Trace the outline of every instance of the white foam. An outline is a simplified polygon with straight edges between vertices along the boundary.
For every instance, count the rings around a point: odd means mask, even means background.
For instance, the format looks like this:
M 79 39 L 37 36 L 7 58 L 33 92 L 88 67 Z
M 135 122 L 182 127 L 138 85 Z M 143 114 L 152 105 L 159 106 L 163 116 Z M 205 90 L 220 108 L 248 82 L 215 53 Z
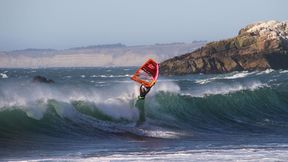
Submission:
M 274 71 L 273 69 L 267 69 L 264 71 L 262 71 L 256 74 L 257 75 L 268 74 Z M 281 73 L 281 72 L 280 71 L 280 73 Z
M 112 161 L 191 161 L 208 162 L 212 161 L 221 162 L 235 161 L 244 162 L 265 161 L 269 162 L 280 161 L 287 161 L 288 157 L 288 152 L 287 147 L 263 147 L 265 148 L 241 147 L 237 148 L 231 148 L 223 149 L 225 148 L 197 149 L 180 151 L 174 150 L 158 151 L 130 152 L 126 151 L 122 153 L 121 152 L 113 153 L 106 155 L 102 156 L 97 154 L 97 156 L 85 158 L 77 157 L 69 158 L 71 157 L 56 158 L 34 159 L 32 160 L 39 161 L 77 161 L 81 162 L 83 161 L 88 162 L 101 161 L 105 162 Z
M 96 75 L 90 75 L 90 77 L 95 78 L 98 76 Z
M 247 76 L 252 74 L 253 73 L 249 73 L 246 71 L 242 71 L 244 72 L 237 73 L 231 76 L 227 76 L 222 79 L 232 79 L 243 78 Z
M 180 88 L 176 83 L 172 82 L 158 82 L 153 88 L 152 94 L 156 93 L 157 92 L 164 91 L 162 92 L 178 93 L 180 92 Z
M 1 92 L 0 93 L 0 110 L 9 107 L 9 108 L 18 107 L 22 109 L 26 112 L 29 117 L 40 120 L 46 111 L 47 107 L 47 103 L 52 100 L 56 100 L 57 102 L 56 107 L 59 107 L 57 111 L 61 117 L 65 113 L 69 113 L 69 110 L 74 106 L 70 103 L 73 101 L 82 101 L 87 102 L 92 104 L 91 109 L 96 108 L 115 119 L 121 119 L 123 118 L 128 120 L 135 121 L 138 119 L 138 109 L 134 108 L 134 104 L 130 104 L 136 99 L 139 92 L 139 86 L 123 85 L 117 85 L 113 87 L 108 87 L 104 89 L 95 87 L 90 87 L 89 89 L 82 87 L 72 87 L 68 85 L 59 87 L 59 86 L 51 84 L 23 83 L 24 82 L 18 83 L 12 82 L 14 83 L 6 83 L 0 85 Z
M 0 73 L 0 76 L 4 79 L 8 78 L 7 74 L 4 72 L 5 73 Z
M 195 90 L 191 92 L 187 92 L 181 93 L 184 95 L 189 95 L 195 97 L 204 97 L 208 95 L 223 94 L 227 94 L 232 93 L 243 90 L 254 90 L 263 87 L 268 86 L 268 85 L 259 81 L 250 81 L 252 82 L 240 83 L 234 83 L 230 85 L 229 84 L 225 84 L 216 86 L 206 86 L 199 89 Z
M 243 78 L 255 73 L 256 72 L 251 72 L 249 73 L 248 71 L 244 71 L 242 72 L 238 72 L 235 74 L 231 73 L 226 75 L 220 75 L 218 76 L 205 79 L 199 79 L 195 80 L 195 83 L 203 85 L 204 84 L 206 84 L 216 80 L 226 79 L 231 80 L 229 79 L 234 79 Z
M 98 157 L 92 157 L 84 160 L 87 161 L 191 161 L 192 158 L 196 161 L 206 162 L 211 161 L 269 161 L 286 161 L 288 157 L 288 149 L 279 149 L 275 148 L 271 149 L 259 148 L 242 148 L 244 149 L 239 148 L 240 149 L 195 149 L 195 150 L 168 152 L 170 151 L 152 152 L 141 152 L 128 154 L 113 154 L 108 156 Z
M 199 79 L 201 80 L 196 80 L 195 83 L 202 84 L 206 84 L 212 81 L 213 80 L 215 79 Z
M 284 71 L 280 71 L 280 73 L 288 73 L 288 70 L 282 70 Z
M 145 128 L 144 130 L 143 128 L 144 136 L 148 137 L 161 138 L 170 139 L 174 139 L 184 135 L 185 134 L 182 134 L 178 132 L 171 131 L 165 130 L 161 130 L 161 128 L 155 128 L 157 129 L 153 128 L 154 129 L 149 128 Z
M 122 118 L 127 119 L 132 121 L 136 121 L 138 117 L 138 109 L 134 108 L 133 109 L 134 105 L 130 105 L 129 98 L 128 100 L 128 95 L 126 99 L 125 96 L 120 96 L 122 97 L 114 98 L 109 98 L 102 101 L 104 102 L 97 103 L 97 106 L 101 111 L 110 116 L 112 116 L 117 119 L 121 119 Z M 124 93 L 123 95 L 125 95 Z
M 47 102 L 46 102 L 40 100 L 36 101 L 38 102 L 26 103 L 26 106 L 23 107 L 23 108 L 25 111 L 28 117 L 33 118 L 38 120 L 42 119 L 43 116 L 46 111 L 47 107 Z

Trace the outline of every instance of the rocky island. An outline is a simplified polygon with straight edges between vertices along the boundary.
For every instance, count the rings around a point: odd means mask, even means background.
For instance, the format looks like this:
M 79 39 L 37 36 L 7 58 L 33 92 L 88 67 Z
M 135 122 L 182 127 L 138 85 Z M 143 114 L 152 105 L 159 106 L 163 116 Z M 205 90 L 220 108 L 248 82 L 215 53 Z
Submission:
M 224 40 L 209 43 L 193 52 L 172 58 L 165 61 L 160 64 L 160 73 L 164 75 L 178 75 L 198 73 L 224 73 L 234 71 L 241 71 L 245 70 L 249 71 L 256 70 L 264 70 L 269 68 L 276 69 L 288 69 L 288 21 L 281 22 L 272 20 L 272 21 L 259 22 L 254 24 L 251 24 L 241 29 L 236 37 Z

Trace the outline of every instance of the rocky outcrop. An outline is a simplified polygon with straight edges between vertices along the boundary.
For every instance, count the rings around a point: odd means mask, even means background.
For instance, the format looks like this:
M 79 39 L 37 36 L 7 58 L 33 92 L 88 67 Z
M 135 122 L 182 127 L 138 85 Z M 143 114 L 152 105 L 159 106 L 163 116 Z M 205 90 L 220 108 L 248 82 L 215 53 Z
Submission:
M 37 75 L 38 76 L 34 76 L 32 82 L 35 83 L 55 83 L 55 81 L 50 79 L 47 79 L 47 78 L 43 76 Z
M 160 73 L 166 75 L 178 75 L 196 73 L 224 73 L 234 71 L 249 70 L 264 70 L 268 68 L 279 69 L 288 69 L 288 21 L 283 22 L 275 21 L 268 21 L 264 22 L 261 22 L 249 25 L 239 31 L 239 33 L 236 37 L 224 40 L 209 43 L 194 52 L 185 54 L 165 61 L 160 64 Z

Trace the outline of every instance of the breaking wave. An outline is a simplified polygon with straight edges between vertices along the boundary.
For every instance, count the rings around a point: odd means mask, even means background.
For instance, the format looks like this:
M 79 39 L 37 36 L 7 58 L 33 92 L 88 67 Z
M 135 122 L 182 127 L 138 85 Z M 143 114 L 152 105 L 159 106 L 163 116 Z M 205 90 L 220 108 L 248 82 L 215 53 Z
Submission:
M 144 137 L 171 138 L 194 135 L 198 133 L 213 134 L 218 133 L 228 133 L 235 134 L 251 132 L 258 133 L 288 133 L 288 87 L 287 82 L 269 85 L 258 80 L 251 81 L 211 85 L 183 90 L 183 83 L 171 82 L 158 82 L 147 97 L 145 102 L 146 116 L 147 119 L 145 124 L 139 127 L 135 127 L 139 114 L 138 109 L 134 107 L 138 92 L 138 85 L 129 86 L 117 84 L 113 86 L 103 88 L 99 88 L 85 85 L 73 85 L 59 84 L 51 85 L 32 83 L 27 81 L 23 81 L 2 83 L 0 89 L 0 137 L 10 137 L 25 133 L 43 134 L 56 137 L 69 135 L 70 136 L 96 136 L 100 138 L 107 137 L 107 134 L 116 134 L 120 136 L 127 134 Z M 231 76 L 234 78 L 244 75 L 240 74 Z M 187 85 L 193 86 L 196 82 L 191 82 Z

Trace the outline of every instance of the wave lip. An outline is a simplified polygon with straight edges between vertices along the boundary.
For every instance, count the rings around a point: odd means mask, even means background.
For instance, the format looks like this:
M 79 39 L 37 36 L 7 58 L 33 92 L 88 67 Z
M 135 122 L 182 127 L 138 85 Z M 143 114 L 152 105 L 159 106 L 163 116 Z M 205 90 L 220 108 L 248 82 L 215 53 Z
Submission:
M 222 83 L 217 85 L 218 86 L 212 85 L 208 85 L 194 89 L 189 91 L 183 92 L 180 94 L 187 95 L 194 97 L 204 97 L 210 95 L 214 95 L 221 94 L 223 95 L 237 92 L 245 90 L 250 90 L 252 91 L 261 88 L 265 87 L 269 87 L 269 85 L 265 83 L 262 83 L 258 81 L 247 81 L 249 82 L 240 83 L 226 84 Z
M 213 81 L 220 80 L 227 80 L 225 79 L 229 80 L 232 79 L 230 80 L 235 79 L 244 78 L 253 74 L 255 74 L 255 72 L 254 72 L 242 71 L 244 72 L 239 72 L 226 74 L 222 74 L 218 76 L 209 78 L 201 79 L 197 79 L 196 78 L 195 83 L 201 84 L 205 84 L 209 83 Z
M 250 72 L 250 73 L 247 71 L 242 71 L 244 72 L 237 73 L 231 76 L 227 76 L 222 79 L 232 79 L 243 78 L 254 73 L 255 72 Z

